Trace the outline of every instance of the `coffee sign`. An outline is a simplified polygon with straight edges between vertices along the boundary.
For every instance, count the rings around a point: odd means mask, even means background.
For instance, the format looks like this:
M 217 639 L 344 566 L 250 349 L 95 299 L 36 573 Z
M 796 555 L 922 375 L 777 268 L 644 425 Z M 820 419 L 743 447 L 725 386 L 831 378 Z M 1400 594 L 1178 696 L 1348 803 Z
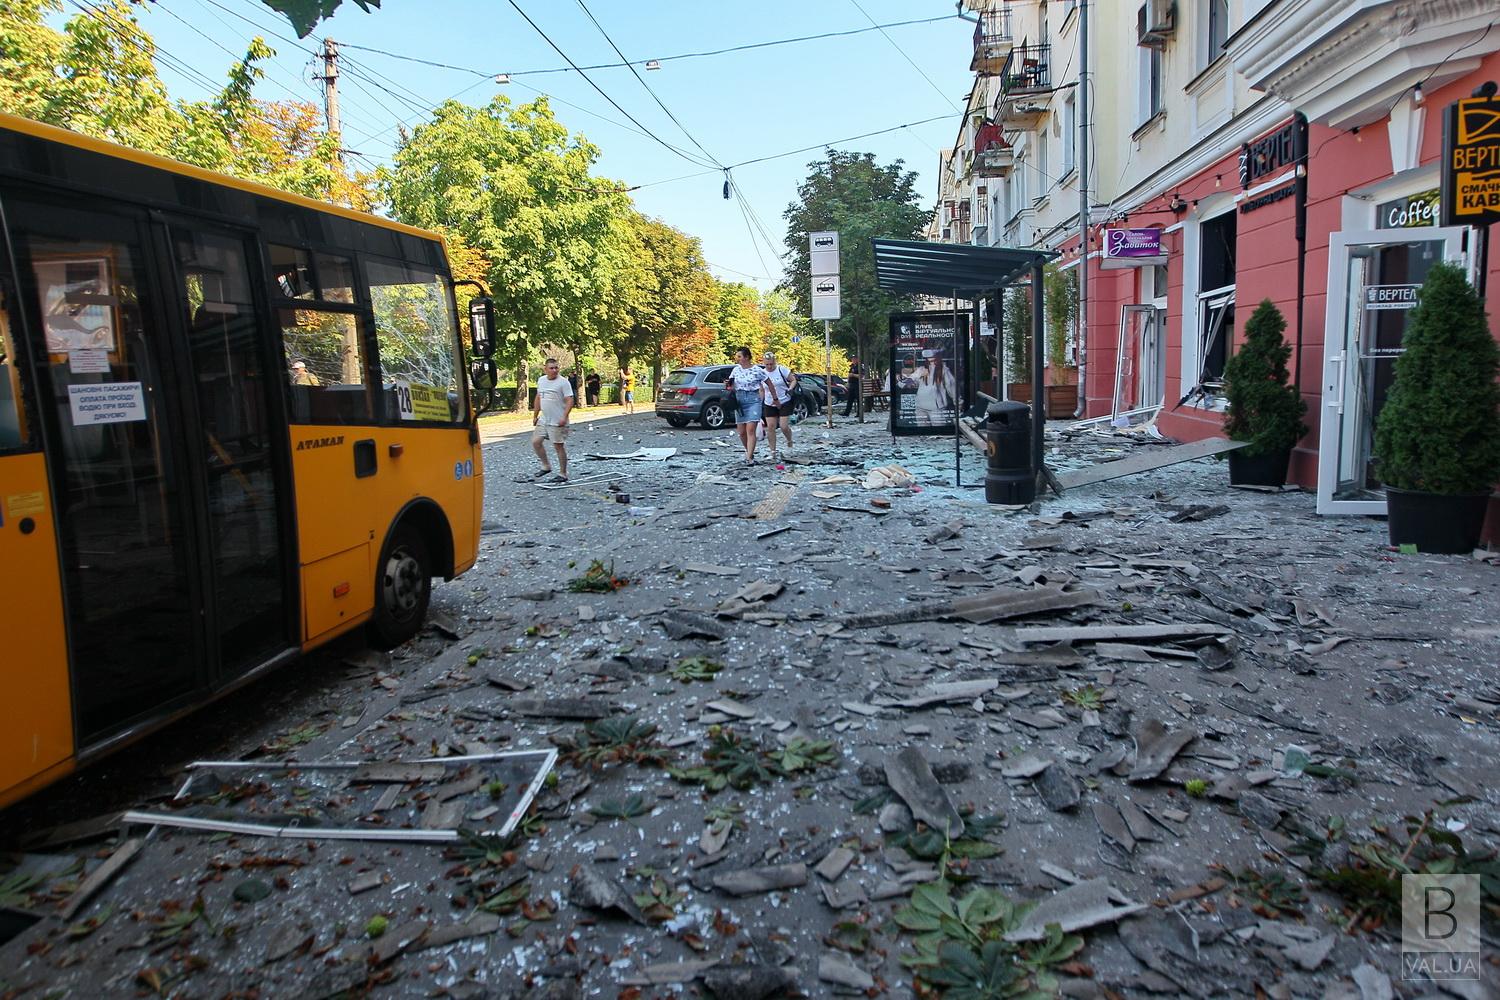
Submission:
M 1443 130 L 1443 168 L 1441 176 L 1441 214 L 1444 225 L 1488 225 L 1500 220 L 1500 99 L 1477 97 L 1457 101 L 1446 109 Z
M 1386 229 L 1415 228 L 1437 226 L 1440 213 L 1440 190 L 1434 189 L 1377 205 L 1376 212 L 1377 228 Z

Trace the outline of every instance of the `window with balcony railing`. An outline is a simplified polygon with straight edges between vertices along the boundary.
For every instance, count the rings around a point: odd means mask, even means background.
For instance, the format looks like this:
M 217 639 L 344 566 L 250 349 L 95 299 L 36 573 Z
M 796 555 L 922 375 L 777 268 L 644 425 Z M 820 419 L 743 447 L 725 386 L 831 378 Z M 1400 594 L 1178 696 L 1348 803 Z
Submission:
M 998 8 L 982 12 L 979 21 L 976 25 L 974 38 L 976 47 L 1002 44 L 1010 41 L 1013 37 L 1012 30 L 1013 19 L 1009 3 Z
M 1046 90 L 1050 88 L 1050 43 L 1034 44 L 1028 42 L 1013 48 L 1006 61 L 1002 74 L 1002 96 Z

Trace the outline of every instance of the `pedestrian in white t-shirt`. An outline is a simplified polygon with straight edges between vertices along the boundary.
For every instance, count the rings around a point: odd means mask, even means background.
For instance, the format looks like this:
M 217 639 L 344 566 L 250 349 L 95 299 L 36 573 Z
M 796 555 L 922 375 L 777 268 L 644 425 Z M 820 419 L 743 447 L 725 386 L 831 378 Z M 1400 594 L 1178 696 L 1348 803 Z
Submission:
M 534 428 L 531 437 L 532 448 L 542 464 L 534 479 L 552 475 L 551 482 L 562 483 L 568 480 L 568 459 L 565 444 L 568 432 L 569 418 L 575 402 L 575 395 L 569 380 L 560 376 L 558 361 L 548 358 L 544 366 L 544 375 L 538 379 L 532 408 Z M 557 456 L 558 472 L 555 476 L 544 447 L 546 441 L 551 441 Z
M 789 454 L 792 446 L 791 414 L 793 394 L 797 385 L 797 378 L 787 367 L 778 365 L 775 354 L 767 350 L 762 357 L 762 366 L 768 377 L 762 388 L 763 405 L 762 410 L 764 424 L 773 462 L 778 458 L 778 451 L 776 434 L 778 427 L 782 428 L 786 443 L 786 450 Z

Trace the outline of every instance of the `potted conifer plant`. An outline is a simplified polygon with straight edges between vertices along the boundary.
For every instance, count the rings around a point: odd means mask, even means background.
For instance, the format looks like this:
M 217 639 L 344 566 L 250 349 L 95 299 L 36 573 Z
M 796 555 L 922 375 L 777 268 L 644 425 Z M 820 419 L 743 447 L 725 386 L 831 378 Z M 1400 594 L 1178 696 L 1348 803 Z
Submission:
M 1301 419 L 1307 407 L 1295 386 L 1289 385 L 1288 361 L 1292 350 L 1283 337 L 1286 324 L 1281 313 L 1268 298 L 1257 307 L 1245 326 L 1245 342 L 1226 363 L 1224 371 L 1225 394 L 1228 405 L 1224 425 L 1230 440 L 1249 442 L 1246 446 L 1229 453 L 1231 485 L 1284 486 L 1291 454 L 1296 442 L 1308 431 Z
M 1374 440 L 1375 467 L 1386 486 L 1389 535 L 1392 545 L 1414 544 L 1419 552 L 1466 553 L 1478 544 L 1492 488 L 1500 474 L 1500 347 L 1490 333 L 1483 303 L 1459 266 L 1439 263 L 1429 271 L 1403 338 L 1404 353 L 1395 361 L 1393 385 L 1378 418 Z

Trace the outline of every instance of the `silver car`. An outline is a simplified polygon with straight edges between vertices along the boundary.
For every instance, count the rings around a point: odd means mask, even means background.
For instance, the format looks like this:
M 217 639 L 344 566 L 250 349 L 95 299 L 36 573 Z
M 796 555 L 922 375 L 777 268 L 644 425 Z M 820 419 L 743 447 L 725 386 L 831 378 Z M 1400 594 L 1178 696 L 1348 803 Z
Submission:
M 733 365 L 705 365 L 675 369 L 665 379 L 655 406 L 656 415 L 664 418 L 673 427 L 684 427 L 695 420 L 712 429 L 719 429 L 732 422 L 733 418 L 726 401 L 725 384 Z M 795 420 L 804 419 L 819 409 L 815 397 L 800 385 L 792 401 L 792 415 Z

